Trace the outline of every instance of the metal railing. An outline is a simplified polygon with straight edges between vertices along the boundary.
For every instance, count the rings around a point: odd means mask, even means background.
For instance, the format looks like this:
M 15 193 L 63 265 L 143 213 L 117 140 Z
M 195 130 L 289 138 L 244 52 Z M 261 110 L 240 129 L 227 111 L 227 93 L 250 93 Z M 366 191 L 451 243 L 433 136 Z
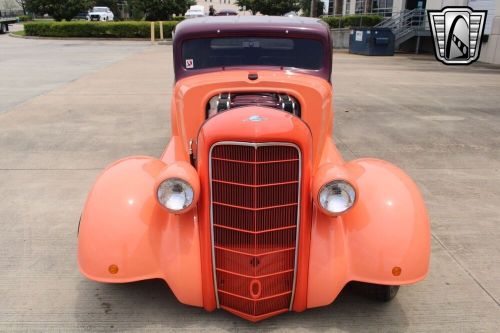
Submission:
M 425 9 L 416 8 L 416 9 L 402 11 L 398 13 L 396 13 L 391 17 L 379 23 L 374 27 L 381 28 L 390 28 L 393 32 L 395 36 L 395 40 L 397 46 L 412 37 L 418 35 L 418 32 L 426 30 L 427 22 L 426 16 Z

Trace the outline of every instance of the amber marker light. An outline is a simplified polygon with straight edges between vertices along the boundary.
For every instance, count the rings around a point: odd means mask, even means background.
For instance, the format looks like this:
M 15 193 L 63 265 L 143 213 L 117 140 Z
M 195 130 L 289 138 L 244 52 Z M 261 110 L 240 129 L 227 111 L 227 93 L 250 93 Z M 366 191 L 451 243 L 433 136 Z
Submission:
M 396 266 L 394 268 L 393 266 L 392 273 L 395 276 L 400 276 L 402 271 L 402 269 L 400 267 Z
M 119 270 L 118 266 L 114 264 L 113 264 L 109 266 L 108 269 L 109 273 L 113 274 L 117 274 Z

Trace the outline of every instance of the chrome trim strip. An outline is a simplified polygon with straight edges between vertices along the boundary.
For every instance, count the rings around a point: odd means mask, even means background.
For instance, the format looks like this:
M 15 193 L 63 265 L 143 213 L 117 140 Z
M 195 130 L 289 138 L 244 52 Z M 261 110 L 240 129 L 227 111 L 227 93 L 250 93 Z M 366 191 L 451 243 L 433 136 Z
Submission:
M 231 141 L 222 141 L 214 143 L 210 148 L 209 153 L 209 169 L 210 203 L 210 225 L 211 241 L 212 263 L 215 295 L 217 308 L 220 308 L 218 293 L 216 272 L 215 259 L 214 229 L 213 216 L 213 209 L 212 178 L 212 152 L 214 147 L 221 145 L 250 146 L 255 148 L 263 146 L 286 146 L 293 147 L 297 150 L 299 166 L 298 171 L 298 188 L 297 209 L 296 238 L 294 262 L 294 273 L 291 298 L 289 309 L 290 312 L 293 306 L 295 294 L 296 281 L 299 247 L 301 200 L 302 170 L 302 154 L 300 148 L 295 144 L 287 142 L 268 142 L 258 143 Z

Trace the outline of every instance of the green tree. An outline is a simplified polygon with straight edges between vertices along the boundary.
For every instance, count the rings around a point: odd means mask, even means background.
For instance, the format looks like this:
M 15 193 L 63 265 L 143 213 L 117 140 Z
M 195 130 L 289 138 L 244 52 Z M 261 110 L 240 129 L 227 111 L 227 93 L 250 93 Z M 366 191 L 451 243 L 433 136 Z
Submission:
M 93 0 L 26 0 L 26 7 L 29 11 L 40 14 L 48 14 L 53 17 L 56 21 L 60 21 L 64 19 L 70 21 L 80 12 L 85 11 L 92 7 L 96 1 Z
M 250 10 L 254 14 L 259 12 L 264 15 L 273 15 L 280 16 L 290 11 L 297 11 L 301 8 L 299 0 L 237 0 L 236 4 L 240 7 L 246 6 L 246 10 Z
M 303 14 L 301 15 L 306 16 L 311 16 L 310 14 L 311 4 L 311 0 L 300 0 L 300 6 L 302 10 Z M 315 16 L 314 14 L 314 17 L 318 17 L 322 15 L 323 15 L 324 5 L 325 4 L 321 1 L 317 1 L 317 12 Z
M 171 18 L 172 14 L 183 15 L 191 5 L 195 4 L 195 0 L 131 0 L 132 11 L 144 13 L 146 20 L 151 21 L 167 20 Z
M 255 0 L 238 0 L 234 3 L 242 9 L 245 7 L 245 9 L 249 11 L 254 15 L 257 13 L 254 9 L 254 4 Z
M 23 12 L 24 15 L 28 15 L 27 14 L 26 4 L 27 0 L 15 0 L 16 3 L 22 8 Z
M 120 18 L 120 11 L 118 5 L 118 1 L 116 0 L 95 0 L 95 4 L 94 6 L 108 7 L 112 11 L 115 16 L 115 20 L 117 18 Z

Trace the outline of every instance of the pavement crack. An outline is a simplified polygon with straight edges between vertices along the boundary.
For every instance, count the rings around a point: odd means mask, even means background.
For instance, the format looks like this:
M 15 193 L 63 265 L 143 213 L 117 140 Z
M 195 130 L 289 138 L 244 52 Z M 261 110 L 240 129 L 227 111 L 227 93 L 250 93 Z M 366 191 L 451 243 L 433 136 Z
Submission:
M 353 150 L 346 144 L 344 143 L 340 137 L 336 137 L 335 135 L 334 140 L 339 142 L 344 145 L 347 149 L 353 156 L 356 160 L 358 158 L 357 154 L 355 154 Z
M 485 293 L 487 295 L 500 307 L 500 302 L 489 292 L 473 274 L 455 257 L 450 249 L 448 249 L 446 245 L 433 233 L 431 233 L 433 239 L 437 241 L 441 246 L 450 256 L 467 274 Z

